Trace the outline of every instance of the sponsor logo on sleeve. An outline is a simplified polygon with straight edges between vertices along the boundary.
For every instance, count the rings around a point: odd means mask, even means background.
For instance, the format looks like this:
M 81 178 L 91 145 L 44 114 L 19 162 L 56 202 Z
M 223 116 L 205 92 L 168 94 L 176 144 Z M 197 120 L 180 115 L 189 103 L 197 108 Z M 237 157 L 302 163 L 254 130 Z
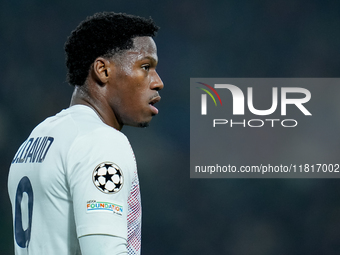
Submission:
M 87 213 L 98 212 L 107 212 L 122 216 L 123 212 L 123 206 L 116 204 L 108 202 L 101 202 L 94 200 L 88 200 L 86 204 L 86 211 Z

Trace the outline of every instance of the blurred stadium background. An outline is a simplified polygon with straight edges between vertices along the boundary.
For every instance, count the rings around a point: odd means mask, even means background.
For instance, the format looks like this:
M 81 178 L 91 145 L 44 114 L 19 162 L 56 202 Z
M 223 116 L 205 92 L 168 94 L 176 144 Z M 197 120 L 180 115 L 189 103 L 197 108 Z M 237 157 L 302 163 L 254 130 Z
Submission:
M 340 5 L 337 1 L 277 0 L 251 1 L 184 0 L 106 1 L 47 1 L 37 0 L 7 1 L 1 0 L 0 5 L 0 35 L 1 39 L 0 84 L 0 157 L 2 177 L 0 181 L 0 254 L 13 254 L 13 237 L 10 202 L 7 193 L 7 176 L 10 163 L 18 147 L 34 126 L 47 117 L 68 106 L 72 88 L 66 83 L 63 45 L 70 32 L 87 16 L 99 11 L 124 12 L 153 18 L 161 28 L 156 39 L 158 47 L 159 65 L 158 69 L 165 85 L 159 105 L 160 113 L 146 130 L 124 127 L 123 131 L 129 137 L 137 158 L 141 184 L 143 207 L 143 219 L 142 254 L 159 255 L 226 254 L 230 255 L 331 254 L 340 254 L 340 180 L 335 179 L 317 180 L 299 179 L 229 179 L 207 180 L 189 179 L 189 77 L 338 77 L 340 72 Z M 340 109 L 334 109 L 329 119 L 340 119 Z M 301 141 L 293 139 L 290 146 L 301 146 Z M 312 144 L 322 152 L 322 143 L 316 142 Z M 333 134 L 334 139 L 339 139 L 339 134 Z

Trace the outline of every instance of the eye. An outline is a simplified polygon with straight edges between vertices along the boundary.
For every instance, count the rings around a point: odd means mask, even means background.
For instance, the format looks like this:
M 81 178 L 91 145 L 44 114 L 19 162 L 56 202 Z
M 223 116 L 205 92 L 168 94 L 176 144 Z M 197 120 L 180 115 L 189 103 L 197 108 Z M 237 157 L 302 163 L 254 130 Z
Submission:
M 142 69 L 143 69 L 147 71 L 149 71 L 150 67 L 150 65 L 148 64 L 144 65 L 143 64 Z

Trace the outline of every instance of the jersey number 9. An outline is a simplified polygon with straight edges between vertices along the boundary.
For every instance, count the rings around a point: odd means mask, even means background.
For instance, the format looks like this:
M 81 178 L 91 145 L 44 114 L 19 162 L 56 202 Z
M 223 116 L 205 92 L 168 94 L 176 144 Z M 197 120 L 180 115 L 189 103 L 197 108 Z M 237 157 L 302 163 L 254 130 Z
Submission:
M 32 218 L 33 208 L 33 192 L 30 180 L 27 176 L 24 176 L 20 181 L 18 185 L 16 193 L 15 206 L 14 232 L 16 242 L 21 248 L 25 248 L 28 247 L 31 235 Z M 27 203 L 28 211 L 28 226 L 26 230 L 23 229 L 23 221 L 22 208 L 21 206 L 24 192 L 25 193 L 26 193 L 28 197 L 28 205 Z M 25 206 L 27 205 L 22 205 Z

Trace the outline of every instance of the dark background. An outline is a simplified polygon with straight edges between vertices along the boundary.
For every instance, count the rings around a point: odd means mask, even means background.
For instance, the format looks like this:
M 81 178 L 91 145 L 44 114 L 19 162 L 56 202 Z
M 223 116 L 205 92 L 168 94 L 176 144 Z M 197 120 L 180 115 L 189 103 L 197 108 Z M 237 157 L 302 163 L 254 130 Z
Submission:
M 87 16 L 99 11 L 125 12 L 142 16 L 151 16 L 161 28 L 157 37 L 159 64 L 158 71 L 165 85 L 159 106 L 160 113 L 146 130 L 124 127 L 123 131 L 129 137 L 137 158 L 142 192 L 143 214 L 142 253 L 170 255 L 213 254 L 247 255 L 288 254 L 340 254 L 340 188 L 338 179 L 189 179 L 189 77 L 338 77 L 340 65 L 340 31 L 340 4 L 336 1 L 285 1 L 281 0 L 247 1 L 182 0 L 109 1 L 44 1 L 40 0 L 12 1 L 1 0 L 0 5 L 0 159 L 2 176 L 0 186 L 0 254 L 13 254 L 13 246 L 11 210 L 7 192 L 7 178 L 10 162 L 19 146 L 37 124 L 47 117 L 68 106 L 72 88 L 66 83 L 63 45 L 70 32 Z M 297 138 L 293 141 L 297 147 L 301 141 Z

